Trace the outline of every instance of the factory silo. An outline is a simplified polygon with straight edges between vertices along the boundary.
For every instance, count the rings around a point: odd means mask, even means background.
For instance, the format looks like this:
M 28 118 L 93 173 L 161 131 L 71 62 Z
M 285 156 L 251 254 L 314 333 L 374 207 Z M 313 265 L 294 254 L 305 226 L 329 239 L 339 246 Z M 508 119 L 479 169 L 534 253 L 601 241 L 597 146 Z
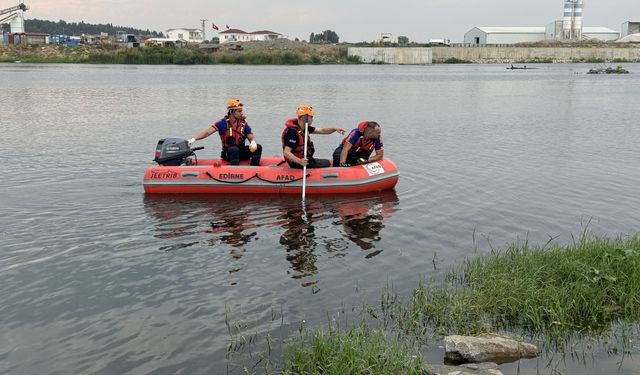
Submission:
M 574 40 L 582 40 L 583 16 L 583 0 L 577 0 L 574 4 L 574 16 L 572 36 Z
M 563 30 L 562 35 L 562 39 L 571 40 L 582 40 L 583 15 L 583 9 L 584 5 L 583 0 L 564 0 Z

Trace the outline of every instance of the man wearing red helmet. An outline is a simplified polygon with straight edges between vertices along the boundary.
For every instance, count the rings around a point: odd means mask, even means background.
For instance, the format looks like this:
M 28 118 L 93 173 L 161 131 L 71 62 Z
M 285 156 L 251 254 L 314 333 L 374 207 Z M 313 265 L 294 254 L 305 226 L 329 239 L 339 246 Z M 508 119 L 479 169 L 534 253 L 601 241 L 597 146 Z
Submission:
M 231 165 L 239 165 L 239 161 L 251 159 L 250 165 L 256 166 L 260 164 L 262 146 L 255 141 L 255 137 L 250 126 L 246 121 L 246 117 L 243 114 L 243 104 L 237 99 L 228 100 L 227 107 L 227 115 L 194 137 L 188 140 L 189 145 L 193 144 L 195 141 L 206 138 L 216 132 L 219 134 L 222 145 L 221 158 L 230 162 Z M 248 146 L 245 144 L 245 140 L 250 142 Z
M 285 123 L 285 128 L 282 134 L 282 138 L 283 156 L 291 168 L 295 168 L 302 169 L 305 165 L 309 168 L 325 168 L 331 165 L 330 161 L 326 159 L 317 159 L 313 157 L 315 150 L 309 135 L 307 135 L 307 155 L 304 155 L 304 147 L 305 141 L 304 137 L 305 129 L 305 122 L 308 122 L 308 134 L 330 134 L 337 132 L 344 135 L 344 130 L 340 128 L 323 128 L 310 126 L 313 122 L 314 111 L 312 107 L 308 105 L 299 105 L 296 112 L 297 118 L 288 119 Z
M 359 123 L 357 128 L 353 129 L 349 134 L 336 149 L 333 154 L 333 166 L 348 167 L 352 165 L 364 164 L 370 162 L 378 161 L 383 159 L 383 145 L 381 135 L 381 128 L 379 124 L 373 121 L 366 121 Z M 372 151 L 375 151 L 375 155 L 371 157 Z

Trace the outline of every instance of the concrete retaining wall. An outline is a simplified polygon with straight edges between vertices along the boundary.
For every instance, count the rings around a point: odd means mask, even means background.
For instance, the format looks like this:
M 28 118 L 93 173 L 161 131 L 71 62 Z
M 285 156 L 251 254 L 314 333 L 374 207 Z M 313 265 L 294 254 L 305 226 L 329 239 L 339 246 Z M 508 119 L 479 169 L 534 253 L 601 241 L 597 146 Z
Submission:
M 364 63 L 404 64 L 419 65 L 444 62 L 450 59 L 454 59 L 476 63 L 509 63 L 542 61 L 563 62 L 574 62 L 596 60 L 612 61 L 617 60 L 640 62 L 640 46 L 610 47 L 595 47 L 434 47 L 430 48 L 424 47 L 348 47 L 348 56 L 359 56 Z
M 348 47 L 348 56 L 359 56 L 362 62 L 367 63 L 403 64 L 422 65 L 432 63 L 432 52 L 431 48 L 421 47 L 383 47 Z
M 629 61 L 640 61 L 640 47 L 432 47 L 432 58 L 434 63 L 444 62 L 448 59 L 455 59 L 479 63 L 506 63 L 525 62 L 539 60 L 550 60 L 554 62 L 572 62 L 585 61 L 597 59 L 601 60 L 612 61 L 617 59 Z

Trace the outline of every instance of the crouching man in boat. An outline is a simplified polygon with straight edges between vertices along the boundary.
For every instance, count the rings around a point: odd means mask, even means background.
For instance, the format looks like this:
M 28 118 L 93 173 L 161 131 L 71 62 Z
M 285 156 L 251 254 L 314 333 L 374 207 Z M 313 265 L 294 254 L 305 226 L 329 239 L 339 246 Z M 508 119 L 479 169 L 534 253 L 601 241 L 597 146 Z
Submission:
M 338 128 L 323 128 L 310 126 L 313 122 L 314 111 L 312 107 L 308 105 L 300 105 L 296 112 L 297 118 L 288 119 L 285 123 L 285 128 L 282 134 L 282 138 L 283 156 L 291 168 L 295 168 L 302 169 L 305 165 L 309 168 L 323 168 L 330 167 L 330 160 L 324 159 L 317 159 L 313 157 L 314 153 L 314 146 L 308 134 L 307 138 L 307 156 L 304 155 L 304 145 L 305 121 L 307 121 L 309 134 L 330 134 L 337 132 L 341 134 L 345 133 L 344 129 Z
M 354 165 L 365 164 L 371 162 L 378 161 L 383 159 L 383 144 L 381 136 L 381 128 L 379 124 L 373 121 L 365 121 L 358 124 L 357 128 L 353 129 L 335 150 L 333 154 L 333 166 L 348 167 Z M 375 155 L 371 157 L 372 151 L 375 151 Z
M 262 146 L 256 143 L 254 135 L 250 126 L 246 121 L 246 117 L 243 114 L 243 105 L 238 99 L 228 100 L 227 107 L 227 115 L 206 129 L 187 141 L 191 146 L 195 141 L 203 139 L 217 132 L 221 138 L 222 147 L 221 158 L 227 161 L 232 165 L 239 165 L 240 160 L 246 160 L 251 159 L 250 165 L 255 166 L 259 166 L 261 156 Z M 250 142 L 248 146 L 245 144 L 245 140 Z

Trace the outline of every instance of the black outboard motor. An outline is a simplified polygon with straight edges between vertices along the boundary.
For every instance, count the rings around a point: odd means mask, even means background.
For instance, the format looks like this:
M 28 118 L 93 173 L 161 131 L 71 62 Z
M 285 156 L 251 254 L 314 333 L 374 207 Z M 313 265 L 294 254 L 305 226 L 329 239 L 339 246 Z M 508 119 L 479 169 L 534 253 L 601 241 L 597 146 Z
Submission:
M 156 148 L 154 161 L 163 166 L 178 166 L 184 164 L 188 156 L 189 156 L 193 153 L 186 140 L 175 138 L 164 138 L 159 141 Z

